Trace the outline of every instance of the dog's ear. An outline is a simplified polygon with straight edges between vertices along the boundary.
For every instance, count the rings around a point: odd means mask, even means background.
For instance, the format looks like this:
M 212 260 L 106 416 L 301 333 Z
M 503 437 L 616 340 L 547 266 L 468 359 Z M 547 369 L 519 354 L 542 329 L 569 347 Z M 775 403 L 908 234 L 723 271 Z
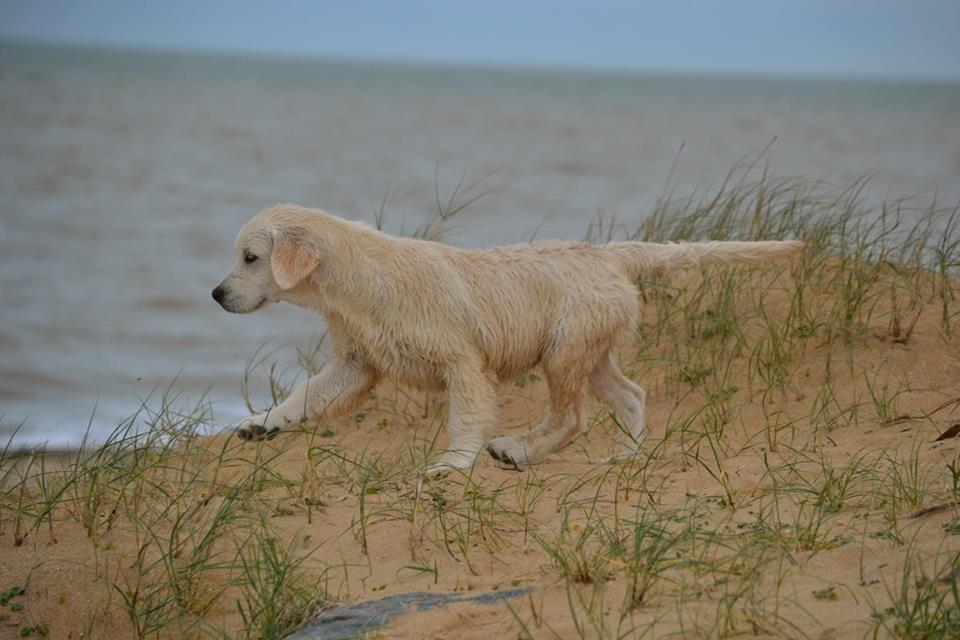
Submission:
M 295 286 L 319 266 L 320 260 L 320 252 L 318 247 L 308 239 L 308 235 L 305 229 L 298 227 L 288 228 L 274 232 L 274 242 L 271 257 L 271 265 L 274 278 L 281 289 L 287 290 Z

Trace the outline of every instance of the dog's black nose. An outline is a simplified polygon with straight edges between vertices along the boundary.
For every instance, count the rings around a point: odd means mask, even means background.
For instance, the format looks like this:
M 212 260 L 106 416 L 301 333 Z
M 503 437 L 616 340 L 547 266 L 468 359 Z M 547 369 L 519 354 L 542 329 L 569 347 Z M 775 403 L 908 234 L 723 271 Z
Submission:
M 224 290 L 222 286 L 217 286 L 212 292 L 212 296 L 214 300 L 218 303 L 222 303 L 224 298 Z

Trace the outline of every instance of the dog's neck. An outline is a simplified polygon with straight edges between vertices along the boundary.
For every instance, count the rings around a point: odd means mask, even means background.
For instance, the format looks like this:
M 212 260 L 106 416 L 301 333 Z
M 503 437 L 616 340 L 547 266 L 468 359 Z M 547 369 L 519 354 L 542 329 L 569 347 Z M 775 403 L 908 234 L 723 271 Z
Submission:
M 300 307 L 326 315 L 348 315 L 360 309 L 374 309 L 387 302 L 389 288 L 385 282 L 385 271 L 377 257 L 389 254 L 390 249 L 387 245 L 397 240 L 359 223 L 353 223 L 331 216 L 324 229 L 322 257 L 319 266 L 298 285 L 284 293 L 283 300 Z

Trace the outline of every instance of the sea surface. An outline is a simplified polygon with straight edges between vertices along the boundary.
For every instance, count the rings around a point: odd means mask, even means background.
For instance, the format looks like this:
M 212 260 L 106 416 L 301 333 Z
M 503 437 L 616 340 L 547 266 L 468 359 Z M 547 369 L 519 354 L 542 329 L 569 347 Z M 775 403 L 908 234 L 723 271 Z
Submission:
M 848 183 L 868 173 L 877 195 L 937 194 L 941 202 L 960 199 L 960 86 L 930 83 L 509 70 L 333 61 L 204 56 L 0 44 L 0 445 L 17 429 L 12 445 L 76 446 L 85 433 L 100 441 L 144 400 L 168 390 L 180 403 L 209 402 L 209 429 L 223 429 L 244 414 L 240 385 L 246 361 L 265 340 L 283 364 L 296 366 L 294 348 L 322 334 L 322 320 L 306 311 L 277 305 L 250 316 L 227 315 L 209 296 L 233 263 L 233 238 L 242 223 L 261 208 L 276 202 L 297 202 L 369 222 L 387 194 L 386 230 L 397 232 L 414 230 L 434 204 L 436 184 L 444 198 L 458 185 L 483 178 L 476 192 L 491 192 L 459 215 L 446 241 L 463 246 L 510 244 L 532 237 L 581 238 L 598 209 L 628 222 L 642 220 L 668 180 L 677 193 L 719 182 L 734 163 L 771 145 L 763 159 L 772 173 Z

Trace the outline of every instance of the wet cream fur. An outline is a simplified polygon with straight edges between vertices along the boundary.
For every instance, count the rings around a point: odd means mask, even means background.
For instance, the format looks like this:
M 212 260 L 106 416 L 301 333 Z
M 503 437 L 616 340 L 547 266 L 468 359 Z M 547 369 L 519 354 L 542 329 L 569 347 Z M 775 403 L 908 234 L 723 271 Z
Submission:
M 483 250 L 465 250 L 435 242 L 393 237 L 362 224 L 296 205 L 277 205 L 258 214 L 243 227 L 236 240 L 237 264 L 222 283 L 224 309 L 243 314 L 282 300 L 319 313 L 326 319 L 335 359 L 272 410 L 245 419 L 236 432 L 245 439 L 269 437 L 288 424 L 329 419 L 354 409 L 382 378 L 449 394 L 448 444 L 427 472 L 471 468 L 483 446 L 499 463 L 516 468 L 538 461 L 576 437 L 583 428 L 581 406 L 586 388 L 611 407 L 626 435 L 615 458 L 634 456 L 645 435 L 643 389 L 620 373 L 611 350 L 634 331 L 640 309 L 633 281 L 652 270 L 687 268 L 709 263 L 758 263 L 803 251 L 802 241 L 671 243 L 614 242 L 603 246 L 559 240 Z M 497 386 L 540 365 L 549 387 L 549 411 L 535 429 L 520 437 L 492 437 L 498 425 Z

